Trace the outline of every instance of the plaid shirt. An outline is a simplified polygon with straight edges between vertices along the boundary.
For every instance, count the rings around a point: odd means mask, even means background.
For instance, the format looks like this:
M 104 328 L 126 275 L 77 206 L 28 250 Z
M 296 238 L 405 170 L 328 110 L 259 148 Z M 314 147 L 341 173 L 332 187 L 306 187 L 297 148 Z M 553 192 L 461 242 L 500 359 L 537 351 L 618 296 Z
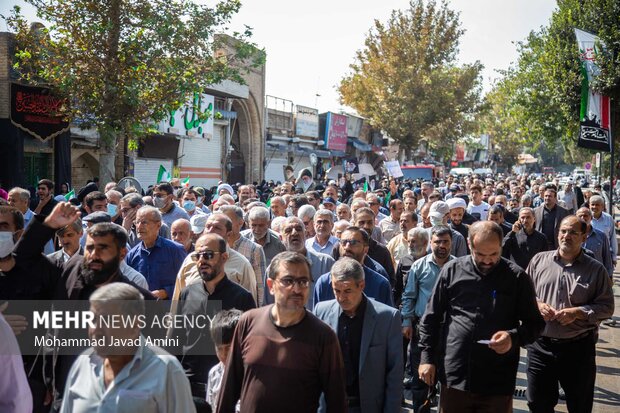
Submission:
M 235 241 L 232 248 L 248 259 L 255 273 L 258 290 L 257 291 L 259 301 L 263 296 L 263 278 L 266 271 L 266 261 L 262 246 L 254 242 L 247 238 L 240 236 L 238 240 Z M 260 302 L 259 306 L 263 304 Z

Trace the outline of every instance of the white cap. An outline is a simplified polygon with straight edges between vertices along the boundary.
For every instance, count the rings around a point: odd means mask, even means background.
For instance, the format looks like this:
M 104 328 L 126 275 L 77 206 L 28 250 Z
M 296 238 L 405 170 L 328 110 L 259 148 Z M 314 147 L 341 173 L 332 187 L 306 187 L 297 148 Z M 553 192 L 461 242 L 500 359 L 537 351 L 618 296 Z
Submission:
M 447 213 L 448 214 L 450 212 L 450 208 L 446 202 L 440 201 L 436 201 L 431 204 L 430 209 L 429 216 L 432 217 L 439 219 L 443 219 Z
M 190 221 L 191 229 L 194 234 L 201 234 L 204 230 L 208 216 L 207 214 L 196 213 L 191 217 Z
M 467 207 L 465 200 L 459 197 L 454 197 L 447 200 L 447 203 L 450 209 L 451 210 L 457 208 L 461 208 L 466 209 Z

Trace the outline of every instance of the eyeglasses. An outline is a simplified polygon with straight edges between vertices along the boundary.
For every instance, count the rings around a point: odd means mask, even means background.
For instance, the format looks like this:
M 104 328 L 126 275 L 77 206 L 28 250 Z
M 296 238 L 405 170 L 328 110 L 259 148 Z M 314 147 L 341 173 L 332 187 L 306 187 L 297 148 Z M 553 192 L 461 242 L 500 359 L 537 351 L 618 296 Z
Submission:
M 340 242 L 343 246 L 352 245 L 350 246 L 355 246 L 362 243 L 361 242 L 361 241 L 353 239 L 341 239 Z
M 203 258 L 206 260 L 210 260 L 213 259 L 216 254 L 220 254 L 222 253 L 217 251 L 205 250 L 207 251 L 199 252 L 195 252 L 191 255 L 191 259 L 195 262 L 196 262 Z
M 311 282 L 312 281 L 307 278 L 299 278 L 289 277 L 286 277 L 282 278 L 276 279 L 282 286 L 286 288 L 290 288 L 294 286 L 295 285 L 299 286 L 302 290 L 308 288 Z

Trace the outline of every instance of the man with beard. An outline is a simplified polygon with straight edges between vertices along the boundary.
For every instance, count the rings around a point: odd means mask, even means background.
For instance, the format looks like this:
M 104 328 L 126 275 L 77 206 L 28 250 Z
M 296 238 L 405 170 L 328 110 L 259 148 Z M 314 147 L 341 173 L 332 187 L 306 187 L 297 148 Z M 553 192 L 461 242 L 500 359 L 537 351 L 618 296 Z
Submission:
M 445 413 L 468 411 L 508 412 L 512 410 L 512 396 L 514 392 L 519 358 L 519 346 L 531 343 L 537 338 L 545 325 L 536 302 L 536 295 L 531 279 L 521 268 L 501 257 L 503 232 L 495 222 L 483 221 L 471 225 L 469 233 L 469 243 L 472 254 L 454 259 L 444 265 L 419 325 L 421 356 L 418 377 L 428 386 L 434 386 L 436 378 L 441 382 L 440 410 Z
M 197 240 L 195 251 L 190 256 L 197 266 L 201 282 L 190 284 L 181 291 L 178 307 L 178 314 L 191 319 L 196 319 L 203 316 L 212 317 L 220 310 L 229 310 L 234 308 L 244 311 L 257 307 L 251 293 L 227 278 L 225 271 L 225 264 L 229 257 L 226 246 L 226 241 L 220 236 L 216 234 L 204 234 Z M 175 330 L 172 337 L 179 337 L 182 344 L 182 353 L 181 362 L 190 375 L 193 395 L 204 399 L 209 370 L 219 362 L 210 336 L 201 329 L 189 327 Z
M 339 256 L 353 258 L 363 265 L 365 274 L 365 284 L 364 293 L 368 296 L 389 306 L 393 306 L 392 292 L 388 280 L 383 276 L 363 264 L 369 248 L 369 238 L 368 234 L 363 228 L 352 226 L 343 231 L 339 244 Z M 331 300 L 335 298 L 331 282 L 331 273 L 326 273 L 319 278 L 316 283 L 314 289 L 314 305 L 322 301 Z
M 455 231 L 459 232 L 466 240 L 468 237 L 468 228 L 470 227 L 463 222 L 463 218 L 466 211 L 467 205 L 463 199 L 458 197 L 454 197 L 446 201 L 450 209 L 450 218 L 449 227 Z M 469 253 L 469 249 L 467 247 L 467 253 Z
M 400 233 L 395 236 L 387 243 L 387 248 L 397 265 L 398 265 L 402 257 L 406 256 L 409 252 L 408 235 L 409 231 L 417 226 L 417 215 L 413 212 L 405 211 L 400 215 L 399 221 Z M 396 274 L 398 278 L 398 270 Z M 396 283 L 398 283 L 397 279 Z
M 330 271 L 332 266 L 335 261 L 331 256 L 317 252 L 310 248 L 306 248 L 306 239 L 305 226 L 300 218 L 292 217 L 288 217 L 284 222 L 281 227 L 282 240 L 286 250 L 299 253 L 305 256 L 311 264 L 310 267 L 310 273 L 313 285 L 315 284 L 322 274 Z M 274 296 L 270 294 L 267 285 L 267 276 L 265 276 L 265 285 L 264 304 L 270 304 L 274 303 Z M 313 309 L 314 305 L 314 298 L 311 293 L 306 303 L 306 308 Z M 266 272 L 269 273 L 269 267 Z
M 40 291 L 44 285 L 38 281 L 42 276 L 51 283 L 44 286 L 53 300 L 87 300 L 96 289 L 113 282 L 120 282 L 129 284 L 138 289 L 145 299 L 154 300 L 153 294 L 131 282 L 120 269 L 120 265 L 127 252 L 127 233 L 122 227 L 109 223 L 96 224 L 87 230 L 86 243 L 83 257 L 78 255 L 69 260 L 59 269 L 49 258 L 41 254 L 44 246 L 59 229 L 69 226 L 79 218 L 79 209 L 69 203 L 60 202 L 47 217 L 35 216 L 14 250 L 14 256 L 17 263 L 25 268 L 37 268 L 37 272 L 29 271 L 24 272 L 25 279 L 33 281 L 29 288 L 33 291 Z M 71 356 L 53 357 L 53 365 L 45 373 L 55 372 L 55 389 L 61 393 L 70 367 L 75 358 Z
M 268 266 L 275 255 L 286 250 L 286 248 L 282 243 L 277 233 L 269 229 L 271 220 L 268 208 L 258 206 L 251 209 L 248 213 L 248 221 L 249 229 L 241 232 L 242 236 L 247 238 L 261 246 L 265 256 L 265 265 Z
M 402 332 L 405 339 L 410 340 L 409 355 L 409 373 L 411 380 L 410 384 L 412 388 L 412 397 L 413 411 L 417 413 L 430 412 L 430 405 L 423 411 L 422 406 L 428 393 L 428 386 L 416 376 L 420 361 L 420 349 L 418 345 L 418 323 L 423 315 L 439 273 L 445 264 L 456 257 L 450 255 L 452 236 L 451 230 L 446 226 L 434 226 L 431 231 L 431 249 L 432 253 L 416 261 L 411 267 L 403 294 L 401 311 L 402 317 Z
M 548 242 L 545 235 L 535 229 L 535 218 L 534 209 L 527 207 L 520 208 L 518 221 L 513 225 L 512 230 L 504 239 L 502 250 L 502 256 L 514 262 L 522 268 L 526 269 L 532 257 L 541 252 L 548 250 Z
M 332 235 L 332 231 L 334 224 L 334 214 L 328 210 L 317 210 L 313 218 L 313 223 L 315 232 L 315 236 L 306 240 L 306 249 L 312 249 L 317 252 L 329 255 L 331 255 L 333 250 L 338 245 L 338 238 Z

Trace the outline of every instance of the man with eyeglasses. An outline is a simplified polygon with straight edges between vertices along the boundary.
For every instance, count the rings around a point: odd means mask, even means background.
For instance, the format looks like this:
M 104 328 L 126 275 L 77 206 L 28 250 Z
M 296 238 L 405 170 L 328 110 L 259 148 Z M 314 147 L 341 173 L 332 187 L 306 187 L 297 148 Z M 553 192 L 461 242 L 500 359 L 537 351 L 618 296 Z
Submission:
M 334 216 L 332 212 L 328 210 L 317 210 L 314 216 L 313 221 L 315 236 L 306 240 L 306 249 L 312 249 L 317 252 L 329 255 L 331 255 L 334 248 L 338 243 L 338 238 L 332 235 L 332 231 L 334 224 Z
M 305 308 L 312 283 L 309 261 L 301 254 L 289 251 L 278 254 L 273 260 L 268 271 L 267 285 L 275 304 L 248 311 L 241 316 L 234 335 L 218 401 L 217 413 L 234 413 L 238 400 L 241 400 L 240 411 L 245 412 L 294 410 L 300 413 L 315 413 L 319 406 L 319 400 L 323 394 L 327 412 L 339 413 L 347 411 L 344 367 L 337 336 L 331 329 Z
M 174 189 L 170 183 L 161 183 L 153 187 L 153 205 L 160 210 L 162 217 L 162 221 L 171 228 L 173 222 L 181 218 L 190 220 L 189 214 L 181 207 L 174 202 L 175 197 L 174 194 Z
M 341 349 L 345 366 L 347 400 L 349 413 L 361 412 L 370 413 L 400 413 L 401 407 L 403 368 L 403 358 L 402 343 L 399 334 L 401 320 L 399 312 L 393 308 L 368 298 L 364 293 L 365 281 L 363 266 L 353 258 L 343 257 L 332 267 L 332 286 L 336 299 L 316 304 L 315 314 L 338 334 Z M 322 405 L 318 412 L 325 411 Z
M 177 313 L 187 319 L 197 319 L 203 316 L 212 317 L 220 310 L 229 310 L 234 308 L 243 311 L 257 307 L 252 295 L 247 290 L 227 278 L 225 270 L 225 264 L 229 257 L 226 241 L 220 236 L 216 234 L 204 234 L 196 241 L 195 250 L 190 256 L 192 261 L 196 263 L 201 282 L 193 283 L 181 290 Z M 182 344 L 182 355 L 180 359 L 189 376 L 194 396 L 204 398 L 209 371 L 218 361 L 213 343 L 209 335 L 200 329 L 187 324 L 187 328 L 179 328 L 174 330 L 172 337 L 179 337 Z
M 528 346 L 527 381 L 528 408 L 533 412 L 553 412 L 558 400 L 558 381 L 564 390 L 568 412 L 592 412 L 594 386 L 596 375 L 596 353 L 595 346 L 598 339 L 598 330 L 600 322 L 612 316 L 614 311 L 614 299 L 611 280 L 602 264 L 582 251 L 582 245 L 586 240 L 587 223 L 572 215 L 561 220 L 558 232 L 558 247 L 555 251 L 541 252 L 532 258 L 527 270 L 531 277 L 535 287 L 539 310 L 546 324 L 541 336 L 532 344 Z
M 367 296 L 372 298 L 389 306 L 393 306 L 392 292 L 390 284 L 387 278 L 367 267 L 364 263 L 369 247 L 369 239 L 368 234 L 363 228 L 352 226 L 343 231 L 339 244 L 339 256 L 352 258 L 363 265 L 365 274 L 365 285 L 364 292 Z M 319 302 L 335 299 L 331 283 L 331 273 L 326 273 L 318 279 L 314 288 L 314 306 Z
M 315 251 L 311 248 L 306 248 L 306 232 L 304 224 L 299 218 L 293 217 L 288 217 L 281 226 L 281 232 L 282 242 L 287 251 L 297 252 L 305 256 L 307 260 L 311 263 L 310 269 L 313 284 L 321 277 L 320 276 L 330 271 L 333 264 L 334 260 L 331 256 Z M 267 285 L 267 274 L 264 283 L 265 287 L 264 304 L 270 304 L 274 303 L 274 296 L 270 294 L 270 290 Z M 314 297 L 310 295 L 305 306 L 311 310 L 314 306 Z M 268 267 L 266 274 L 270 273 Z

